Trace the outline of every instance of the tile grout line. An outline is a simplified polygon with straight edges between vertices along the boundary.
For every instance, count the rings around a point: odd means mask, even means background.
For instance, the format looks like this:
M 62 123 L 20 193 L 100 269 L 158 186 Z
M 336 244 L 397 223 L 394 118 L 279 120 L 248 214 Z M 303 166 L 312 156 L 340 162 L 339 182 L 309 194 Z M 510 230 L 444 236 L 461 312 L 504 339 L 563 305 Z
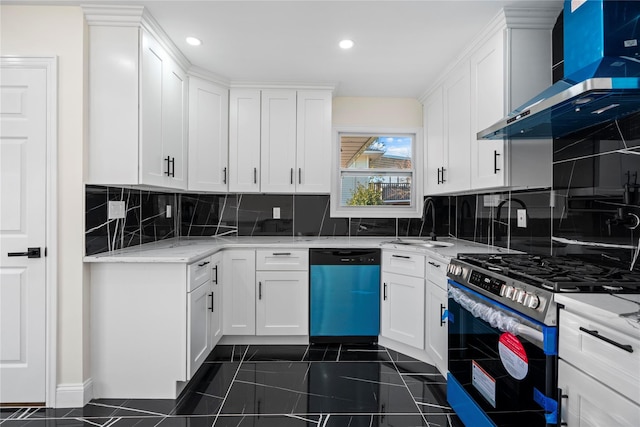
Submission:
M 241 368 L 244 361 L 245 357 L 248 352 L 250 346 L 248 345 L 245 350 L 242 356 L 237 369 L 231 381 L 224 398 L 216 415 L 211 427 L 214 427 L 226 402 L 228 396 Z M 234 350 L 235 352 L 235 345 Z
M 415 406 L 427 427 L 431 426 L 421 409 L 408 386 L 403 376 L 400 372 L 397 366 L 396 362 L 391 356 L 387 347 L 384 347 L 388 356 L 402 381 L 405 387 Z

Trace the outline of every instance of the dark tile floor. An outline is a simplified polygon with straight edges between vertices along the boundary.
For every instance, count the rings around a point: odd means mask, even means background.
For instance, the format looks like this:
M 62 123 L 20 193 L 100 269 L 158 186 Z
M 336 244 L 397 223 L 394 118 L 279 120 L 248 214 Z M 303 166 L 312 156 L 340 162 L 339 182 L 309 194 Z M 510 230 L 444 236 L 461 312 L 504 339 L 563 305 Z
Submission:
M 250 346 L 217 346 L 182 395 L 176 400 L 153 400 L 95 399 L 82 408 L 55 409 L 47 408 L 0 408 L 0 424 L 4 427 L 134 427 L 308 427 L 335 427 L 386 426 L 390 427 L 437 426 L 462 427 L 461 422 L 446 403 L 445 380 L 434 367 L 383 347 L 354 345 Z

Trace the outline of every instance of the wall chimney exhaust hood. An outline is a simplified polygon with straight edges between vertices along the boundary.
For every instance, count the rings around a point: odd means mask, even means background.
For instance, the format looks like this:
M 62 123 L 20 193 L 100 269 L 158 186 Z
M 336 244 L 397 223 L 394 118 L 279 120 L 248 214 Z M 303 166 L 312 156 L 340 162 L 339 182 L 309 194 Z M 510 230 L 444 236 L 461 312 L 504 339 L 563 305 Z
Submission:
M 640 1 L 582 0 L 565 0 L 563 18 L 564 30 L 564 78 L 493 125 L 477 133 L 477 139 L 522 139 L 559 138 L 589 127 L 618 119 L 640 110 Z

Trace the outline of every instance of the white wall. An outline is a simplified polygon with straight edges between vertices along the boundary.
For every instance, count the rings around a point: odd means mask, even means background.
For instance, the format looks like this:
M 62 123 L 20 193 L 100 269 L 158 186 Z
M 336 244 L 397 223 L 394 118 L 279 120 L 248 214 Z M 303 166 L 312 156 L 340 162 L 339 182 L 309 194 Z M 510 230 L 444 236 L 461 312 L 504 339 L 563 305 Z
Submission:
M 84 254 L 84 219 L 83 150 L 85 115 L 84 102 L 85 69 L 84 64 L 85 34 L 84 15 L 79 7 L 2 5 L 0 9 L 0 51 L 2 55 L 37 56 L 58 56 L 58 202 L 58 267 L 58 306 L 57 383 L 68 388 L 82 385 L 89 376 L 88 325 L 86 321 L 84 302 L 87 298 L 88 282 L 82 259 Z
M 421 103 L 417 99 L 411 98 L 387 98 L 365 97 L 335 97 L 333 101 L 332 126 L 347 126 L 411 128 L 422 127 L 423 119 Z

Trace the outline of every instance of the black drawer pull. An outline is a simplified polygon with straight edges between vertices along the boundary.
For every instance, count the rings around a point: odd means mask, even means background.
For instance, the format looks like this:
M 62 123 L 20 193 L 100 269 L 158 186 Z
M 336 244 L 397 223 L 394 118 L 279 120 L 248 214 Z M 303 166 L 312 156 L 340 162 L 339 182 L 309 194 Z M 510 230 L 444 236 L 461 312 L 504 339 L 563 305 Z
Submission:
M 633 349 L 631 345 L 625 344 L 621 344 L 615 341 L 603 336 L 599 334 L 597 330 L 589 330 L 583 327 L 579 327 L 580 331 L 582 331 L 592 336 L 608 343 L 628 352 L 633 354 Z
M 440 264 L 438 264 L 430 261 L 427 263 L 437 268 L 440 268 Z
M 214 312 L 214 294 L 213 292 L 209 294 L 210 298 L 211 305 L 209 309 L 212 312 Z
M 385 282 L 383 285 L 383 300 L 387 300 L 387 285 Z
M 217 265 L 211 270 L 215 271 L 215 278 L 212 280 L 214 284 L 218 285 L 218 265 Z
M 275 252 L 274 251 L 273 256 L 291 256 L 291 253 L 289 252 Z
M 205 261 L 205 262 L 198 264 L 198 267 L 202 267 L 210 263 L 209 261 Z
M 411 259 L 411 257 L 410 256 L 406 256 L 393 254 L 392 257 L 397 258 L 407 259 Z

